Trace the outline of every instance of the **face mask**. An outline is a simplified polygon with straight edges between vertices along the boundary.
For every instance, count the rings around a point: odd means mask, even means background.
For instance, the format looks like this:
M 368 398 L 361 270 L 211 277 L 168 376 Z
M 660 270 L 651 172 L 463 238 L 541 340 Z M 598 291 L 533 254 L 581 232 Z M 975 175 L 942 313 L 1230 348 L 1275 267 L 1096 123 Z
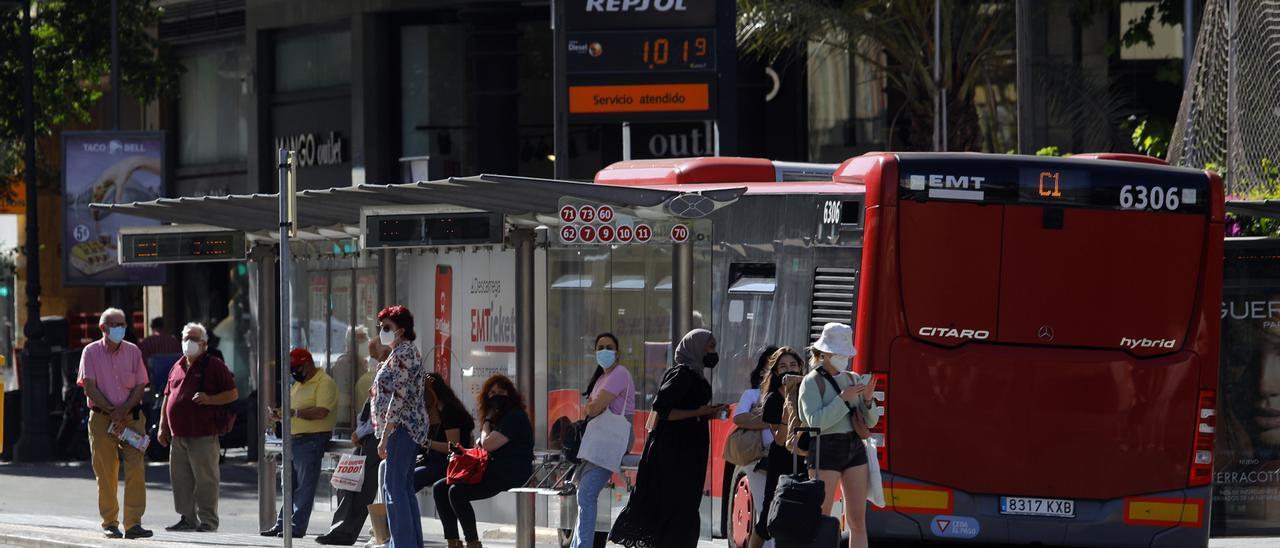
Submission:
M 291 371 L 291 375 L 297 382 L 301 383 L 306 381 L 307 377 L 305 372 L 301 369 L 296 369 Z
M 596 360 L 598 365 L 603 368 L 607 369 L 616 363 L 617 352 L 614 350 L 601 349 L 596 351 Z
M 184 345 L 183 354 L 188 358 L 194 359 L 200 355 L 200 343 L 197 341 L 186 341 Z
M 703 363 L 704 367 L 709 368 L 715 368 L 719 361 L 718 353 L 713 352 L 705 355 L 703 359 Z
M 112 342 L 116 343 L 120 343 L 124 339 L 125 333 L 125 327 L 121 326 L 117 327 L 108 327 L 108 337 Z
M 840 355 L 836 354 L 831 356 L 830 361 L 831 365 L 839 369 L 848 369 L 852 358 L 852 356 Z
M 506 410 L 511 404 L 511 400 L 510 396 L 504 395 L 497 395 L 488 397 L 488 406 L 494 410 Z
M 384 331 L 379 332 L 379 340 L 382 346 L 391 346 L 395 339 L 395 331 Z

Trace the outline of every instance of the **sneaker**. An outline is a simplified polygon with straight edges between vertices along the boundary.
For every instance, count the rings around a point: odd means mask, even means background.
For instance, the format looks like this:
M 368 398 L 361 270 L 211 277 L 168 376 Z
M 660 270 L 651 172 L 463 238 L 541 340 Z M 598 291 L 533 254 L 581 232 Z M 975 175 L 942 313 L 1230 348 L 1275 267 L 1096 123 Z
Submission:
M 125 531 L 124 536 L 128 539 L 151 538 L 153 535 L 153 531 L 145 529 L 140 525 L 136 525 Z
M 123 538 L 124 535 L 117 526 L 103 527 L 103 533 L 105 538 L 116 539 Z
M 198 528 L 182 518 L 180 521 L 173 525 L 164 528 L 165 530 L 171 532 L 187 532 L 196 531 Z
M 211 533 L 217 531 L 217 527 L 211 524 L 205 523 L 201 523 L 195 530 L 196 532 L 205 533 Z

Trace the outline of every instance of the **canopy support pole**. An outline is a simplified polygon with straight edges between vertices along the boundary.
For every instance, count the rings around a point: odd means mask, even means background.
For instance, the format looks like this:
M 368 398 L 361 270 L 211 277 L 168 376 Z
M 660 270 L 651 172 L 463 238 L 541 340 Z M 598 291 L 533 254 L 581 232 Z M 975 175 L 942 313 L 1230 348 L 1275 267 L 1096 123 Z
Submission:
M 276 518 L 276 487 L 277 481 L 276 468 L 266 449 L 266 432 L 271 426 L 269 409 L 275 406 L 277 339 L 276 327 L 277 283 L 275 260 L 275 251 L 271 245 L 256 245 L 251 254 L 256 266 L 258 314 L 257 323 L 258 348 L 257 387 L 257 430 L 254 439 L 258 446 L 258 483 L 259 529 L 265 530 L 273 526 Z
M 672 265 L 672 298 L 671 351 L 674 358 L 675 347 L 684 336 L 694 328 L 693 315 L 693 245 L 689 240 L 682 243 L 676 243 L 672 245 L 673 256 Z
M 535 234 L 531 229 L 511 230 L 510 239 L 515 246 L 516 264 L 516 321 L 517 379 L 518 387 L 525 399 L 531 423 L 537 424 L 536 415 L 540 407 L 536 392 L 535 351 L 535 324 L 536 320 L 535 301 Z M 517 493 L 517 548 L 535 548 L 536 493 Z

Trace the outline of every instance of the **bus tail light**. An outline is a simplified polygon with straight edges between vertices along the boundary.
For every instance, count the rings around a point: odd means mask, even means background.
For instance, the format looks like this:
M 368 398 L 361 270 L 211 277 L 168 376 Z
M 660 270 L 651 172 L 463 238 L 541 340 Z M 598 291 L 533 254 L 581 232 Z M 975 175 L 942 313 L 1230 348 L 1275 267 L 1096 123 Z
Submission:
M 1189 478 L 1189 486 L 1202 486 L 1207 485 L 1212 481 L 1216 419 L 1216 392 L 1211 390 L 1201 390 L 1199 394 L 1194 441 Z
M 884 373 L 875 373 L 876 390 L 873 397 L 874 401 L 884 409 L 877 425 L 871 429 L 871 438 L 876 448 L 879 467 L 883 471 L 889 471 L 889 431 L 888 427 L 889 415 L 888 395 L 889 391 L 888 380 L 888 375 Z

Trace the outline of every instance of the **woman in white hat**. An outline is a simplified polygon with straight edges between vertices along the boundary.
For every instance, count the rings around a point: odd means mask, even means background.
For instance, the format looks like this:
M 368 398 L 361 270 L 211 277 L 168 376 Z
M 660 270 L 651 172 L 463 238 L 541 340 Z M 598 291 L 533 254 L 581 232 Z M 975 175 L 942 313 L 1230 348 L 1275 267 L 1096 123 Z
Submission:
M 854 376 L 848 374 L 851 360 L 856 353 L 853 344 L 851 326 L 838 323 L 828 323 L 824 327 L 821 337 L 811 348 L 810 364 L 812 368 L 800 386 L 800 411 L 804 424 L 822 430 L 816 441 L 818 447 L 809 449 L 809 468 L 825 483 L 826 496 L 823 506 L 823 514 L 830 514 L 833 505 L 836 486 L 840 486 L 844 495 L 845 522 L 850 534 L 849 548 L 862 548 L 868 546 L 865 519 L 868 484 L 868 456 L 855 422 L 861 420 L 855 410 L 865 402 L 871 402 L 875 383 L 859 384 Z

